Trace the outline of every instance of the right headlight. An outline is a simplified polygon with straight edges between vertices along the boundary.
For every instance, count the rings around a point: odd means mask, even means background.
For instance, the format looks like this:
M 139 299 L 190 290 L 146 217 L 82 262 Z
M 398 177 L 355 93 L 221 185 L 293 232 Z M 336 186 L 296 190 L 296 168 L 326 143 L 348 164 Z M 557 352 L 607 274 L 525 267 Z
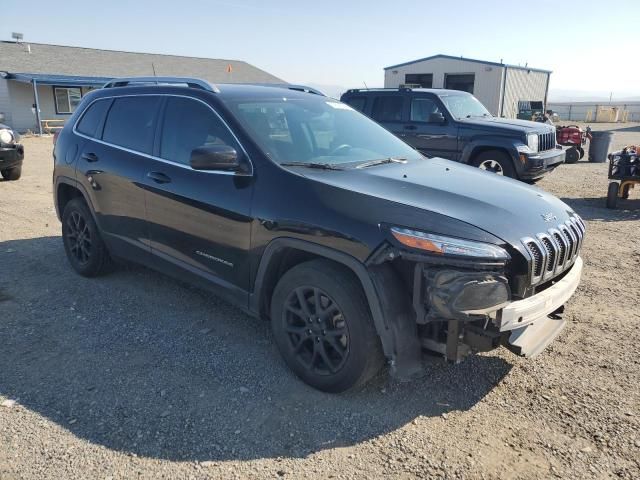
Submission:
M 489 258 L 503 260 L 508 260 L 511 256 L 502 248 L 492 244 L 443 236 L 409 229 L 400 227 L 392 227 L 390 230 L 395 239 L 406 246 L 436 254 L 468 257 L 485 258 Z
M 528 134 L 527 137 L 527 145 L 529 149 L 533 152 L 537 153 L 539 145 L 538 144 L 538 134 L 534 133 L 532 134 Z
M 3 144 L 10 145 L 14 143 L 15 139 L 15 137 L 12 131 L 8 129 L 0 129 L 0 143 Z

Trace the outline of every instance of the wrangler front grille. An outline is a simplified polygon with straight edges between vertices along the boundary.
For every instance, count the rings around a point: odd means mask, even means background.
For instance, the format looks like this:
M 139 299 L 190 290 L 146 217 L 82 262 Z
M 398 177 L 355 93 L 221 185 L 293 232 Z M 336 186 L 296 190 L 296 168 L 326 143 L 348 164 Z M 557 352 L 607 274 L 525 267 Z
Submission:
M 545 232 L 539 233 L 532 237 L 523 237 L 522 242 L 530 256 L 531 266 L 531 284 L 534 285 L 552 278 L 569 268 L 578 256 L 581 249 L 586 227 L 583 221 L 577 214 L 568 220 Z
M 544 151 L 554 149 L 556 148 L 556 139 L 555 128 L 554 131 L 548 133 L 540 134 L 538 136 L 538 151 Z

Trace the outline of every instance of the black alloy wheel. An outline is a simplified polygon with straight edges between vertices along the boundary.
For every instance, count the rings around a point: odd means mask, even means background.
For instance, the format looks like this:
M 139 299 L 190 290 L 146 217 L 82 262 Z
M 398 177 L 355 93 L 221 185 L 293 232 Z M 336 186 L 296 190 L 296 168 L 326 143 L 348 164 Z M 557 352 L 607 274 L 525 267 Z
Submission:
M 286 301 L 284 320 L 289 343 L 298 361 L 305 369 L 320 375 L 328 375 L 337 373 L 344 365 L 349 355 L 349 331 L 342 311 L 333 299 L 325 292 L 319 288 L 311 286 L 303 286 L 293 290 Z
M 86 221 L 76 210 L 69 215 L 66 221 L 65 237 L 68 243 L 71 254 L 74 255 L 77 261 L 81 265 L 86 265 L 90 259 L 92 246 L 91 239 L 91 234 Z

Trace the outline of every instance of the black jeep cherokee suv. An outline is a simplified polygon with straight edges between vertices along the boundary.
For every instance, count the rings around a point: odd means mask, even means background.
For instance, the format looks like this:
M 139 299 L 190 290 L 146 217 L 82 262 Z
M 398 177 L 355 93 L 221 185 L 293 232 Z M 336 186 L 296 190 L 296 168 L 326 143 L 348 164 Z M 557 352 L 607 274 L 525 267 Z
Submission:
M 507 119 L 495 117 L 471 94 L 455 90 L 402 88 L 394 89 L 351 90 L 342 95 L 341 100 L 369 116 L 427 156 L 441 157 L 472 165 L 498 174 L 527 181 L 535 181 L 564 162 L 565 152 L 556 145 L 555 128 L 551 125 L 528 121 Z
M 85 277 L 103 273 L 112 258 L 134 261 L 211 289 L 252 314 L 270 320 L 279 349 L 290 368 L 306 382 L 322 390 L 337 392 L 365 382 L 388 361 L 392 374 L 406 378 L 421 372 L 421 348 L 438 351 L 451 361 L 460 361 L 466 354 L 505 345 L 521 355 L 534 356 L 556 337 L 565 324 L 558 314 L 579 283 L 582 267 L 580 252 L 586 225 L 566 204 L 539 189 L 448 160 L 426 158 L 380 126 L 347 105 L 320 95 L 274 87 L 242 85 L 212 86 L 198 79 L 121 79 L 87 95 L 59 135 L 54 151 L 54 200 L 62 224 L 63 242 L 71 266 Z

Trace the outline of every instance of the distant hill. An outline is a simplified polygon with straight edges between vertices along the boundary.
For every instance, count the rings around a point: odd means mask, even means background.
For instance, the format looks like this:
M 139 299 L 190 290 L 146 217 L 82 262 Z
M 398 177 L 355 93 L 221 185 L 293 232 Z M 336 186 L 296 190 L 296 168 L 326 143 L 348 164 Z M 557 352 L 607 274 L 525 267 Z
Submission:
M 549 102 L 602 102 L 604 103 L 609 102 L 610 97 L 606 92 L 598 91 L 578 91 L 558 89 L 550 89 L 549 94 Z M 616 94 L 614 91 L 611 101 L 617 103 L 627 101 L 640 101 L 640 95 L 629 94 L 625 92 L 624 94 Z

